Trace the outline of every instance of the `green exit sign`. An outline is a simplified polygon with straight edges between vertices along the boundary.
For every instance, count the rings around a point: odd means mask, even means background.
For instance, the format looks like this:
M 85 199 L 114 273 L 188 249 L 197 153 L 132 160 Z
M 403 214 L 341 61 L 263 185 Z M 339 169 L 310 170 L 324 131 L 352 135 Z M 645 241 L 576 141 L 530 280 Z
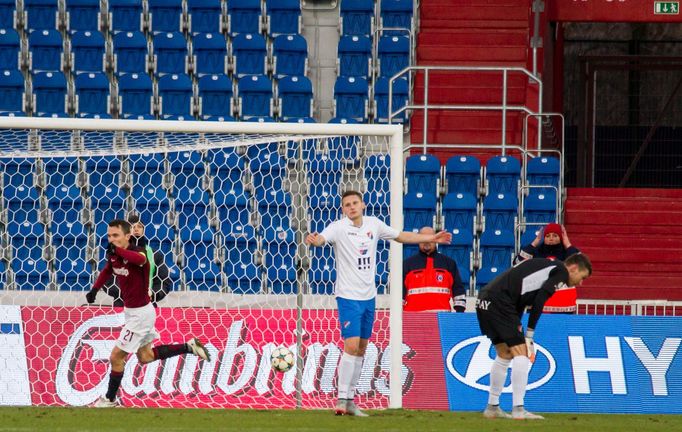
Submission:
M 662 1 L 654 1 L 654 14 L 660 14 L 675 15 L 679 14 L 679 2 L 677 1 L 666 2 Z

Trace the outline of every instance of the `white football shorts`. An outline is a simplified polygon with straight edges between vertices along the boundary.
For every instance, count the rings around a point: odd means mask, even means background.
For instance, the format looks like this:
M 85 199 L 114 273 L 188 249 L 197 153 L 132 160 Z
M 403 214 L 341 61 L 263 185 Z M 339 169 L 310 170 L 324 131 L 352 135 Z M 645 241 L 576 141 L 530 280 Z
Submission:
M 150 303 L 145 306 L 137 308 L 124 308 L 124 315 L 125 322 L 115 346 L 128 353 L 135 353 L 139 348 L 152 342 L 160 336 L 155 329 L 156 311 L 152 304 Z

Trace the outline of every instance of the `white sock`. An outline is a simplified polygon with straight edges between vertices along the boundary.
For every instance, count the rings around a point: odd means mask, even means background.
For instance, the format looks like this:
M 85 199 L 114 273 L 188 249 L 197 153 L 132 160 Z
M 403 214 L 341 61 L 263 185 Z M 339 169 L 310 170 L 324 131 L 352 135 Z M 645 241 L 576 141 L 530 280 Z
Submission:
M 499 399 L 505 383 L 508 369 L 511 363 L 511 359 L 504 359 L 498 356 L 497 355 L 491 368 L 490 377 L 490 383 L 488 403 L 490 405 L 499 405 Z
M 355 360 L 356 357 L 344 352 L 341 357 L 338 368 L 338 399 L 347 399 L 351 388 L 351 384 L 354 370 Z
M 513 406 L 523 406 L 524 402 L 525 394 L 528 381 L 528 376 L 530 364 L 529 358 L 524 356 L 515 356 L 512 361 L 512 371 L 511 375 L 513 399 Z
M 356 356 L 351 356 L 354 362 L 352 375 L 349 390 L 347 396 L 348 400 L 353 400 L 355 395 L 355 389 L 358 383 L 362 370 L 362 366 L 364 357 Z

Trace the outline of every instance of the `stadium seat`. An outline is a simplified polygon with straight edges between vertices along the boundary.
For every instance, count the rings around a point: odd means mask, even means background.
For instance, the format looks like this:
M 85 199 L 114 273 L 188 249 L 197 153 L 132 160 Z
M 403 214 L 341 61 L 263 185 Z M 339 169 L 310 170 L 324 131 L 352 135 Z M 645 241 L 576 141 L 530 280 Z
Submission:
M 135 202 L 135 208 L 141 219 L 153 224 L 160 224 L 169 223 L 167 218 L 171 210 L 171 204 L 164 189 L 157 186 L 158 185 L 145 184 L 141 182 L 140 184 L 134 183 L 132 188 L 131 195 Z
M 21 222 L 11 220 L 7 225 L 6 230 L 13 251 L 12 254 L 11 267 L 15 277 L 15 282 L 20 290 L 45 290 L 49 282 L 49 270 L 46 263 L 43 259 L 43 251 L 45 244 L 45 229 L 43 224 L 32 221 L 25 220 Z
M 470 194 L 477 198 L 480 194 L 481 174 L 481 165 L 479 159 L 473 156 L 461 155 L 455 155 L 448 159 L 445 166 L 445 179 L 448 192 L 460 192 Z
M 176 32 L 170 32 L 166 33 L 158 33 L 153 36 L 153 70 L 157 75 L 166 74 L 177 74 L 188 73 L 189 67 L 189 63 L 187 43 L 182 33 Z
M 183 0 L 147 0 L 148 15 L 149 27 L 152 32 L 182 32 L 185 26 L 183 16 Z
M 167 154 L 167 158 L 170 172 L 173 176 L 173 186 L 175 190 L 183 188 L 199 188 L 203 187 L 202 181 L 206 171 L 203 159 L 203 155 L 197 151 L 185 151 L 181 152 L 171 152 Z
M 105 41 L 104 37 L 99 31 L 93 30 L 88 30 L 84 31 L 76 31 L 71 36 L 71 67 L 74 72 L 101 72 L 107 69 L 105 62 Z
M 482 233 L 480 240 L 480 268 L 497 268 L 500 270 L 504 270 L 511 266 L 514 253 L 514 235 L 512 231 L 495 229 L 488 229 Z
M 97 113 L 102 114 L 109 113 L 111 104 L 109 82 L 106 75 L 101 72 L 89 72 L 76 75 L 75 80 L 75 101 L 76 113 L 81 114 L 92 114 Z
M 0 28 L 5 29 L 12 29 L 17 27 L 17 9 L 16 0 L 2 0 L 0 3 Z
M 550 187 L 541 189 L 544 192 L 554 191 L 556 193 L 559 187 L 560 173 L 560 161 L 554 157 L 536 157 L 528 160 L 527 167 L 527 182 L 532 185 L 543 185 L 554 186 L 557 190 Z
M 381 9 L 380 24 L 381 28 L 397 28 L 409 30 L 413 29 L 413 14 L 414 0 L 381 0 L 380 11 Z M 406 35 L 407 33 L 403 31 L 389 30 L 383 30 L 383 35 Z
M 242 232 L 238 233 L 230 232 L 224 234 L 224 246 L 226 253 L 224 263 L 224 269 L 227 279 L 228 290 L 237 294 L 255 294 L 261 292 L 261 269 L 254 264 L 253 257 L 259 247 L 259 242 L 252 227 L 248 226 Z
M 139 115 L 152 114 L 154 105 L 153 98 L 154 93 L 152 80 L 148 75 L 144 74 L 133 73 L 120 76 L 118 84 L 120 113 L 124 115 Z
M 467 193 L 455 192 L 451 192 L 444 197 L 442 206 L 443 218 L 443 226 L 445 230 L 452 231 L 455 229 L 464 229 L 473 232 L 478 232 L 478 206 L 476 197 Z
M 485 169 L 485 174 L 486 190 L 488 194 L 502 193 L 505 194 L 517 194 L 520 180 L 520 176 L 521 166 L 519 160 L 514 157 L 508 156 L 496 156 L 487 161 Z
M 68 98 L 66 78 L 62 72 L 54 71 L 56 72 L 38 72 L 33 75 L 34 104 L 33 109 L 34 113 L 43 114 L 59 114 L 66 113 L 68 105 Z
M 221 0 L 187 0 L 188 24 L 189 30 L 193 33 L 221 33 L 224 31 L 223 16 L 223 8 Z
M 12 70 L 17 70 L 21 68 L 21 52 L 20 37 L 18 33 L 11 28 L 0 28 L 0 61 L 3 69 Z
M 353 35 L 349 36 L 342 36 L 338 45 L 337 76 L 359 76 L 367 78 L 371 75 L 372 69 L 372 42 L 370 38 L 366 36 Z
M 300 0 L 266 0 L 265 5 L 267 23 L 266 30 L 271 37 L 275 37 L 282 34 L 300 34 L 302 29 L 301 6 Z
M 279 115 L 284 120 L 291 118 L 312 117 L 313 113 L 313 93 L 312 84 L 309 79 L 303 76 L 288 76 L 279 80 L 278 85 L 279 107 Z
M 86 160 L 86 171 L 88 175 L 89 184 L 93 187 L 100 185 L 108 186 L 118 188 L 120 181 L 120 177 L 121 163 L 119 159 L 113 156 L 97 156 L 95 157 L 91 157 Z M 95 146 L 95 144 L 89 144 L 87 135 L 83 139 L 84 147 L 91 148 Z M 96 194 L 92 196 L 96 199 Z M 97 140 L 101 137 L 97 136 Z
M 385 77 L 381 77 L 376 80 L 374 95 L 375 93 L 375 99 L 376 109 L 374 114 L 375 122 L 382 123 L 388 123 L 389 117 L 389 78 Z M 395 112 L 409 103 L 409 86 L 407 78 L 399 78 L 393 82 L 391 112 Z M 405 121 L 408 115 L 407 111 L 403 111 L 392 118 L 392 123 L 401 123 Z
M 329 150 L 329 154 L 331 158 L 340 160 L 352 164 L 356 162 L 358 157 L 358 146 L 361 141 L 360 137 L 356 136 L 347 136 L 345 137 L 335 137 L 327 139 L 327 146 Z M 334 117 L 327 123 L 336 124 L 354 124 L 358 123 L 356 120 L 343 118 Z
M 319 248 L 310 248 L 311 253 L 310 262 L 310 269 L 308 273 L 308 279 L 312 294 L 322 294 L 331 295 L 334 291 L 334 282 L 336 279 L 336 272 L 334 258 L 333 249 L 328 247 L 321 247 Z
M 260 0 L 230 0 L 227 4 L 228 33 L 233 36 L 242 33 L 261 34 L 262 30 L 261 4 Z
M 557 218 L 558 204 L 556 198 L 556 191 L 550 189 L 546 191 L 539 188 L 531 188 L 528 195 L 524 200 L 524 215 L 526 223 L 544 224 L 552 222 L 556 222 Z
M 286 161 L 277 151 L 271 152 L 261 150 L 251 158 L 250 168 L 252 173 L 252 182 L 256 196 L 260 197 L 264 197 L 272 190 L 282 190 L 284 179 L 286 175 L 286 169 L 287 165 Z
M 265 38 L 258 34 L 237 34 L 232 41 L 232 54 L 230 61 L 232 69 L 238 79 L 246 75 L 252 75 L 267 74 L 268 69 L 267 60 L 267 50 Z
M 114 67 L 114 71 L 118 73 L 146 73 L 149 68 L 149 62 L 147 56 L 147 41 L 145 35 L 138 31 L 127 31 L 114 34 L 113 39 Z
M 33 72 L 42 71 L 59 71 L 63 69 L 64 64 L 64 60 L 63 56 L 64 50 L 63 42 L 61 34 L 56 29 L 43 29 L 41 30 L 35 30 L 31 31 L 28 37 L 29 60 L 30 68 Z
M 60 29 L 63 23 L 59 23 L 58 15 L 59 7 L 58 2 L 51 0 L 23 0 L 23 5 L 26 16 L 26 22 L 25 24 L 27 29 Z
M 163 75 L 158 81 L 159 107 L 159 113 L 164 119 L 168 116 L 181 116 L 188 118 L 193 117 L 193 89 L 192 82 L 188 75 L 182 73 L 176 74 Z
M 372 154 L 367 157 L 365 165 L 364 176 L 367 183 L 367 191 L 365 195 L 365 202 L 367 206 L 366 213 L 369 215 L 380 217 L 384 222 L 387 217 L 390 203 L 390 156 L 382 154 Z
M 40 197 L 36 188 L 28 184 L 9 184 L 6 181 L 3 192 L 5 203 L 5 207 L 8 213 L 7 220 L 19 223 L 25 221 L 34 221 L 38 220 L 38 212 L 40 209 Z
M 213 243 L 214 233 L 209 229 L 202 227 L 190 227 L 189 231 L 181 229 L 180 234 L 183 245 L 184 266 L 185 282 L 189 290 L 206 291 L 221 291 L 222 287 L 222 270 L 215 260 L 215 247 Z
M 440 195 L 440 183 L 441 167 L 439 159 L 435 156 L 430 154 L 422 154 L 408 157 L 406 161 L 405 174 L 407 181 L 407 192 L 414 193 L 419 192 L 436 196 Z
M 253 227 L 249 226 L 251 215 L 249 208 L 249 197 L 244 193 L 243 189 L 233 188 L 229 189 L 225 188 L 216 191 L 214 197 L 217 214 L 221 232 L 227 236 L 241 236 L 248 232 L 252 231 Z
M 265 266 L 270 292 L 277 294 L 289 294 L 296 293 L 297 284 L 295 258 L 297 245 L 295 241 L 295 236 L 292 230 L 288 229 L 282 229 L 280 230 L 265 230 L 263 242 L 263 247 L 265 251 Z
M 417 231 L 423 227 L 434 227 L 436 215 L 436 196 L 419 192 L 405 194 L 403 205 L 404 213 L 404 231 Z
M 66 20 L 68 25 L 68 29 L 72 31 L 86 30 L 93 31 L 97 31 L 101 28 L 100 5 L 100 0 L 66 0 L 65 2 Z
M 483 213 L 483 230 L 504 230 L 513 231 L 516 224 L 518 212 L 518 200 L 516 195 L 498 193 L 488 195 L 483 202 L 482 215 Z
M 202 188 L 182 188 L 175 190 L 175 207 L 177 214 L 177 223 L 181 230 L 185 227 L 202 227 L 202 229 L 208 229 L 213 226 L 217 225 L 217 221 L 213 220 L 209 220 L 209 208 L 211 204 L 208 192 Z
M 368 99 L 369 87 L 366 79 L 359 77 L 346 77 L 342 76 L 337 78 L 334 88 L 334 116 L 354 119 L 360 122 L 366 122 L 368 117 Z
M 380 76 L 391 77 L 410 65 L 410 42 L 409 37 L 405 36 L 391 35 L 393 36 L 382 36 L 379 41 L 378 48 L 378 67 Z
M 487 267 L 477 270 L 476 275 L 476 289 L 479 291 L 486 285 L 494 279 L 505 270 L 495 267 Z
M 128 157 L 128 166 L 132 176 L 131 180 L 134 188 L 146 188 L 150 187 L 157 188 L 163 184 L 163 180 L 165 160 L 164 154 L 157 153 L 151 154 L 133 154 Z M 138 138 L 141 144 L 145 143 L 149 143 L 150 139 L 149 135 L 144 133 L 126 133 L 126 139 L 129 145 L 135 145 Z
M 217 33 L 202 33 L 196 34 L 193 38 L 193 58 L 194 72 L 200 76 L 207 74 L 228 74 L 227 42 L 223 34 Z
M 93 183 L 91 179 L 90 197 L 92 216 L 92 222 L 95 227 L 101 226 L 111 220 L 119 218 L 124 218 L 126 213 L 124 207 L 126 198 L 124 192 L 116 184 L 100 183 Z M 94 178 L 91 173 L 90 178 Z
M 144 31 L 143 4 L 143 0 L 108 0 L 109 12 L 109 29 L 115 32 L 122 31 L 126 32 L 131 31 Z
M 60 290 L 71 291 L 86 291 L 90 289 L 92 284 L 91 279 L 91 272 L 90 265 L 86 263 L 87 242 L 88 238 L 86 229 L 80 222 L 68 221 L 57 223 L 53 221 L 51 225 L 52 239 L 52 245 L 54 249 L 54 264 L 56 276 L 56 281 Z
M 252 117 L 268 116 L 272 117 L 273 113 L 273 89 L 272 82 L 264 75 L 243 76 L 238 82 L 239 115 L 243 119 L 248 119 Z
M 454 228 L 450 230 L 452 237 L 451 245 L 441 245 L 437 248 L 440 252 L 454 260 L 456 262 L 462 281 L 467 285 L 469 282 L 473 266 L 474 237 L 471 230 L 466 229 Z
M 12 112 L 25 111 L 26 109 L 25 87 L 23 75 L 17 70 L 3 70 L 0 74 L 0 111 L 7 112 Z
M 220 74 L 221 75 L 205 75 L 199 78 L 198 82 L 199 112 L 200 116 L 205 119 L 209 116 L 222 116 L 226 118 L 231 118 L 234 114 L 234 103 L 233 82 L 228 76 Z
M 300 35 L 289 35 L 280 35 L 274 38 L 273 43 L 273 69 L 275 78 L 280 79 L 286 75 L 303 76 L 307 76 L 308 64 L 308 52 L 306 40 Z
M 374 0 L 345 0 L 340 3 L 340 13 L 339 24 L 340 34 L 345 35 L 372 35 L 374 30 Z
M 256 190 L 256 197 L 258 204 L 258 211 L 261 217 L 261 226 L 265 232 L 280 231 L 285 231 L 290 228 L 292 203 L 292 199 L 290 194 L 280 189 L 281 190 L 268 190 L 262 193 Z

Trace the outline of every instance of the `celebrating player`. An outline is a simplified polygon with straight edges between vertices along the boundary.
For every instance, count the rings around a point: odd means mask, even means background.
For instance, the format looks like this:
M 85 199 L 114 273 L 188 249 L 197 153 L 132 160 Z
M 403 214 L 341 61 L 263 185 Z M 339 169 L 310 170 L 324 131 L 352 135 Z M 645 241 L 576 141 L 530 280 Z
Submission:
M 530 365 L 535 359 L 534 332 L 546 301 L 556 290 L 566 286 L 578 286 L 593 273 L 591 263 L 586 255 L 578 253 L 570 256 L 563 262 L 541 258 L 526 260 L 507 270 L 481 289 L 476 304 L 477 316 L 482 333 L 490 339 L 495 347 L 497 355 L 491 367 L 488 405 L 482 414 L 487 418 L 543 419 L 543 417 L 524 410 L 524 401 Z M 511 376 L 513 406 L 511 416 L 499 407 L 499 398 L 506 380 L 507 370 L 510 365 L 512 369 Z M 524 335 L 520 318 L 528 306 L 532 307 L 529 317 L 526 331 Z
M 359 192 L 355 191 L 347 191 L 342 196 L 342 210 L 345 217 L 328 225 L 321 233 L 309 233 L 304 241 L 309 245 L 318 246 L 329 244 L 334 246 L 337 266 L 335 288 L 341 334 L 344 341 L 344 352 L 340 360 L 338 376 L 338 399 L 335 410 L 336 415 L 368 416 L 354 404 L 355 388 L 361 373 L 363 360 L 374 322 L 376 289 L 375 280 L 377 246 L 379 239 L 412 244 L 431 242 L 442 244 L 449 244 L 452 237 L 449 232 L 440 232 L 436 234 L 421 234 L 409 232 L 400 232 L 390 227 L 375 217 L 363 216 L 365 205 Z
M 91 290 L 85 295 L 89 304 L 94 302 L 98 291 L 113 274 L 116 278 L 124 305 L 125 323 L 110 356 L 111 370 L 107 393 L 95 402 L 94 407 L 117 407 L 116 396 L 121 383 L 127 358 L 130 353 L 136 352 L 140 365 L 182 354 L 191 353 L 205 360 L 210 361 L 209 353 L 198 339 L 193 337 L 186 343 L 151 347 L 151 343 L 159 336 L 154 327 L 156 316 L 155 309 L 151 303 L 148 289 L 149 285 L 150 265 L 144 250 L 130 244 L 131 227 L 128 221 L 116 219 L 109 222 L 107 233 L 109 243 L 107 248 L 106 263 Z

